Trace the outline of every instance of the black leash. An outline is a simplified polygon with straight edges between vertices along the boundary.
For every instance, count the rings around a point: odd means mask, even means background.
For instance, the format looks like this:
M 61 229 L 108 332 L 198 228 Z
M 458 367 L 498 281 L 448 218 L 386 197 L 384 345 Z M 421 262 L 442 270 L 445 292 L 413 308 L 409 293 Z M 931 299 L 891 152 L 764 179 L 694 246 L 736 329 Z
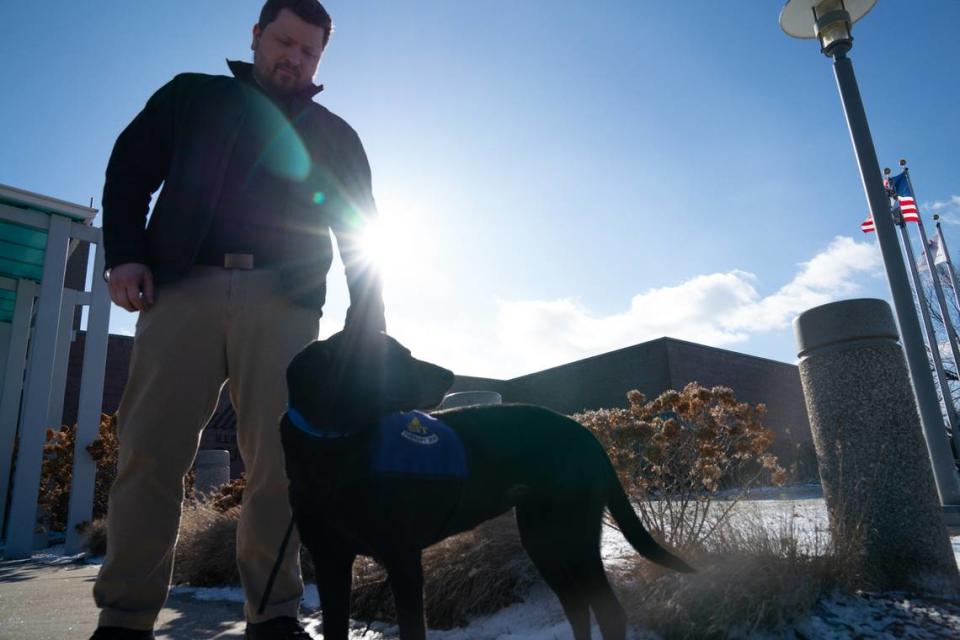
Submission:
M 268 598 L 273 586 L 274 582 L 282 564 L 283 557 L 294 527 L 294 519 L 291 515 L 291 520 L 279 549 L 278 555 L 266 585 L 265 590 L 258 609 L 258 615 L 262 615 L 264 611 Z

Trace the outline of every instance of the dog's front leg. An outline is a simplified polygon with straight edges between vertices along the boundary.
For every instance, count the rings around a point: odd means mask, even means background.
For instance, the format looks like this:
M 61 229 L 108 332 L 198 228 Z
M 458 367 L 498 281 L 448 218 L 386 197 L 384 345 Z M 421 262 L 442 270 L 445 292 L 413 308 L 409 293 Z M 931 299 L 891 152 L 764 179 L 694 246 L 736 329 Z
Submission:
M 323 615 L 322 625 L 324 640 L 348 640 L 351 589 L 352 585 L 352 569 L 355 556 L 343 542 L 327 539 L 325 544 L 316 549 L 310 549 L 314 561 L 317 582 Z
M 398 549 L 382 556 L 382 561 L 388 575 L 396 606 L 400 640 L 426 640 L 426 628 L 423 593 L 423 573 L 421 559 L 421 551 L 417 549 Z

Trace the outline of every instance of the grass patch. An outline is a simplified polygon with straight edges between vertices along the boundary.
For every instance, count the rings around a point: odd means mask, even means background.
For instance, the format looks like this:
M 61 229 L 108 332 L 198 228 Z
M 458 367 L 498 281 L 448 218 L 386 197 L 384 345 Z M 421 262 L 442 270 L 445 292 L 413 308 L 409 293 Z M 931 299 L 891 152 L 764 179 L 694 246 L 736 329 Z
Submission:
M 694 575 L 682 575 L 661 568 L 640 557 L 607 569 L 632 625 L 657 632 L 666 639 L 741 637 L 753 631 L 778 631 L 807 614 L 821 596 L 837 588 L 849 591 L 858 578 L 847 569 L 855 564 L 834 548 L 825 531 L 804 537 L 789 519 L 773 530 L 756 514 L 746 511 L 718 526 L 707 544 L 681 552 L 700 572 Z M 424 551 L 427 618 L 431 628 L 442 629 L 466 625 L 472 617 L 494 612 L 522 600 L 525 593 L 539 578 L 521 546 L 512 513 L 487 522 L 473 531 L 446 540 Z M 198 586 L 239 585 L 234 553 L 238 509 L 222 512 L 203 502 L 184 507 L 174 571 L 174 583 Z M 355 564 L 352 615 L 354 619 L 393 621 L 396 616 L 384 569 L 368 558 L 359 558 Z M 91 553 L 104 554 L 106 541 L 101 520 L 90 529 Z M 301 558 L 306 582 L 313 581 L 313 566 L 305 549 Z
M 512 513 L 489 521 L 473 531 L 449 538 L 425 550 L 423 557 L 427 620 L 432 628 L 444 629 L 465 625 L 470 617 L 493 613 L 522 599 L 523 594 L 538 579 L 535 569 L 522 549 Z M 235 586 L 240 584 L 236 560 L 236 534 L 239 510 L 235 508 L 222 512 L 207 502 L 201 501 L 184 505 L 174 564 L 173 583 L 195 586 Z M 359 557 L 355 563 L 352 602 L 352 618 L 362 620 L 395 621 L 395 608 L 384 570 L 370 558 Z M 107 543 L 105 522 L 97 519 L 87 530 L 88 550 L 93 555 L 105 555 Z M 306 582 L 315 582 L 313 563 L 305 548 L 301 550 L 301 571 Z
M 445 629 L 466 625 L 471 617 L 492 613 L 523 600 L 524 593 L 539 579 L 535 568 L 522 548 L 513 515 L 509 513 L 489 521 L 472 531 L 449 538 L 427 549 L 423 556 L 426 616 L 430 628 Z M 353 617 L 357 619 L 395 621 L 395 610 L 389 588 L 385 586 L 386 575 L 382 568 L 371 560 L 361 557 L 354 565 Z
M 802 537 L 791 519 L 772 530 L 758 515 L 747 513 L 720 524 L 707 543 L 697 549 L 687 549 L 683 554 L 700 572 L 692 575 L 681 575 L 661 568 L 639 558 L 625 565 L 616 573 L 615 583 L 631 624 L 652 630 L 669 640 L 679 639 L 744 637 L 755 631 L 779 632 L 808 613 L 822 596 L 837 588 L 843 588 L 856 581 L 849 568 L 854 564 L 832 545 L 826 532 L 816 532 L 813 539 Z

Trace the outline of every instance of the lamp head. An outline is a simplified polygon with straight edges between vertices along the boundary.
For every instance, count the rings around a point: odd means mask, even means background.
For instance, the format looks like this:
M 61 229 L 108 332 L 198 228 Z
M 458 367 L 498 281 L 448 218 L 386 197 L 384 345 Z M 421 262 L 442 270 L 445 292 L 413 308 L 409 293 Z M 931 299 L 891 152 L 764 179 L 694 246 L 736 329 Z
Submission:
M 780 26 L 789 36 L 806 39 L 819 39 L 821 46 L 821 50 L 825 55 L 830 56 L 847 52 L 852 46 L 852 25 L 872 9 L 877 0 L 789 0 L 780 13 Z

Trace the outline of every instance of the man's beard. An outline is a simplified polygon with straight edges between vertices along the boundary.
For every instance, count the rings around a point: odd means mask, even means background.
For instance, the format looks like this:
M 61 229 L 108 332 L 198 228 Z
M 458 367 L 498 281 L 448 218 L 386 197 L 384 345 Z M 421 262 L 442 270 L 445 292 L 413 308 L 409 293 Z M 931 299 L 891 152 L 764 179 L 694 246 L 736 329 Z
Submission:
M 281 63 L 277 63 L 272 70 L 271 78 L 277 79 L 276 86 L 292 87 L 290 91 L 296 91 L 300 77 L 300 72 L 292 67 Z M 291 79 L 286 84 L 279 80 L 283 76 L 280 76 L 281 70 L 285 71 Z
M 302 71 L 281 63 L 276 63 L 266 77 L 262 76 L 257 63 L 257 54 L 254 50 L 254 75 L 260 85 L 270 93 L 286 96 L 292 95 L 296 93 L 300 90 L 299 82 Z M 279 79 L 279 73 L 280 69 L 285 69 L 289 75 L 288 80 L 285 82 Z

